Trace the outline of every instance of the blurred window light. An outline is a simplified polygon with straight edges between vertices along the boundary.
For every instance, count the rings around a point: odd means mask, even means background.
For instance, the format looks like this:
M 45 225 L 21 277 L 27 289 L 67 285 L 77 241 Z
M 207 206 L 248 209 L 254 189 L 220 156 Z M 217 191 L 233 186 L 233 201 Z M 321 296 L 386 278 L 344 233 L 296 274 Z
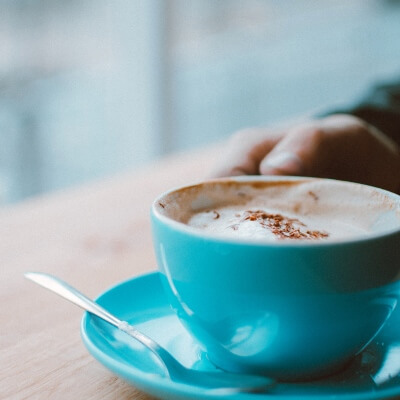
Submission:
M 3 202 L 10 202 L 43 192 L 57 189 L 94 179 L 138 165 L 151 159 L 161 153 L 162 99 L 161 91 L 164 72 L 164 0 L 117 1 L 93 0 L 68 1 L 54 0 L 2 0 L 0 4 L 0 122 L 0 167 Z

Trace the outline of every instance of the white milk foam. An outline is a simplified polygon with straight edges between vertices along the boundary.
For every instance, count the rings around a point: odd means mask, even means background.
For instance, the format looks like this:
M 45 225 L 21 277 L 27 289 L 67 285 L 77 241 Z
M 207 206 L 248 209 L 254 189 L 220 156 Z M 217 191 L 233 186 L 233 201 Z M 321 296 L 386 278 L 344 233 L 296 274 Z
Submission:
M 271 240 L 286 239 L 325 239 L 331 236 L 333 230 L 342 237 L 344 233 L 352 236 L 362 234 L 364 230 L 355 229 L 351 226 L 349 230 L 341 226 L 326 230 L 326 225 L 317 220 L 316 221 L 311 218 L 300 217 L 294 213 L 283 213 L 278 209 L 272 209 L 258 202 L 254 206 L 248 207 L 243 211 L 243 206 L 228 206 L 196 213 L 188 222 L 188 225 L 215 234 L 234 237 L 237 236 L 258 239 Z
M 198 230 L 223 237 L 241 237 L 250 239 L 271 241 L 292 239 L 333 240 L 337 241 L 369 235 L 378 232 L 393 230 L 400 227 L 400 202 L 370 187 L 342 182 L 318 179 L 309 181 L 267 182 L 247 183 L 217 182 L 209 183 L 172 193 L 163 200 L 163 213 Z

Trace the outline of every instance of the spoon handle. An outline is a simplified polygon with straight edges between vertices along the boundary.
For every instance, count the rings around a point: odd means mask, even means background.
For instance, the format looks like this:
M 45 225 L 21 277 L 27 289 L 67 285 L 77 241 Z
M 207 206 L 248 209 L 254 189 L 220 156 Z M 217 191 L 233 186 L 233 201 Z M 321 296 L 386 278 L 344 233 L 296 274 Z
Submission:
M 97 303 L 92 300 L 64 281 L 49 274 L 37 272 L 27 272 L 23 275 L 28 279 L 53 292 L 89 312 L 108 322 L 141 343 L 154 353 L 161 362 L 168 376 L 170 372 L 167 365 L 176 366 L 177 362 L 169 353 L 150 338 L 125 321 L 123 321 L 111 314 Z
M 23 275 L 30 280 L 66 299 L 85 310 L 105 320 L 111 324 L 117 327 L 122 323 L 119 319 L 112 315 L 99 305 L 67 283 L 51 275 L 38 272 L 28 272 Z
M 37 272 L 28 272 L 24 274 L 26 278 L 55 293 L 85 310 L 108 322 L 143 344 L 148 348 L 165 364 L 165 360 L 160 359 L 160 354 L 165 352 L 159 345 L 150 338 L 126 322 L 119 319 L 111 314 L 97 303 L 92 300 L 64 281 L 49 274 Z

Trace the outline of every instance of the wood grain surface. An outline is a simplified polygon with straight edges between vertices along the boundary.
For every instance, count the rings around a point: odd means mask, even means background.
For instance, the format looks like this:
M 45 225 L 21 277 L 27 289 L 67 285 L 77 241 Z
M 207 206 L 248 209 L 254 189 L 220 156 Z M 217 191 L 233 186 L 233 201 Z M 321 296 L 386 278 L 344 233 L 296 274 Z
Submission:
M 27 271 L 39 271 L 51 273 L 67 281 L 92 298 L 118 282 L 156 269 L 150 229 L 149 210 L 153 199 L 163 191 L 173 187 L 203 179 L 218 153 L 218 147 L 185 154 L 176 155 L 153 163 L 145 168 L 99 182 L 30 200 L 13 206 L 4 207 L 0 211 L 0 321 L 1 325 L 0 332 L 0 399 L 95 399 L 142 400 L 151 398 L 116 377 L 90 356 L 80 339 L 81 310 L 24 278 L 23 273 Z

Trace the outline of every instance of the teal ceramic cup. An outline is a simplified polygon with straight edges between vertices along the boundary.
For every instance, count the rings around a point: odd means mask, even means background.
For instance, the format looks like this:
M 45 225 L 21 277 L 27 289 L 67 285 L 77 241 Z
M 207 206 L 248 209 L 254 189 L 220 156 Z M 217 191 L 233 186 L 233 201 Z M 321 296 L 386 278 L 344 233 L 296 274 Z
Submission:
M 172 190 L 159 196 L 153 203 L 151 213 L 155 253 L 164 286 L 171 304 L 183 324 L 204 349 L 212 362 L 220 368 L 232 371 L 265 374 L 281 380 L 306 380 L 328 375 L 340 370 L 372 340 L 390 316 L 398 300 L 400 289 L 400 196 L 376 188 L 350 183 L 324 179 L 277 177 L 241 177 L 214 180 Z M 199 210 L 208 209 L 231 203 L 233 197 L 247 197 L 274 185 L 289 188 L 306 184 L 314 185 L 318 189 L 321 184 L 326 195 L 321 196 L 318 212 L 327 208 L 337 207 L 338 215 L 347 210 L 347 204 L 352 203 L 361 219 L 379 210 L 369 223 L 372 230 L 365 235 L 357 235 L 341 240 L 289 240 L 267 241 L 230 237 L 205 232 L 186 224 L 187 217 Z M 346 212 L 353 224 L 359 219 Z M 293 203 L 293 196 L 288 193 L 286 200 Z M 358 194 L 353 200 L 354 187 Z

